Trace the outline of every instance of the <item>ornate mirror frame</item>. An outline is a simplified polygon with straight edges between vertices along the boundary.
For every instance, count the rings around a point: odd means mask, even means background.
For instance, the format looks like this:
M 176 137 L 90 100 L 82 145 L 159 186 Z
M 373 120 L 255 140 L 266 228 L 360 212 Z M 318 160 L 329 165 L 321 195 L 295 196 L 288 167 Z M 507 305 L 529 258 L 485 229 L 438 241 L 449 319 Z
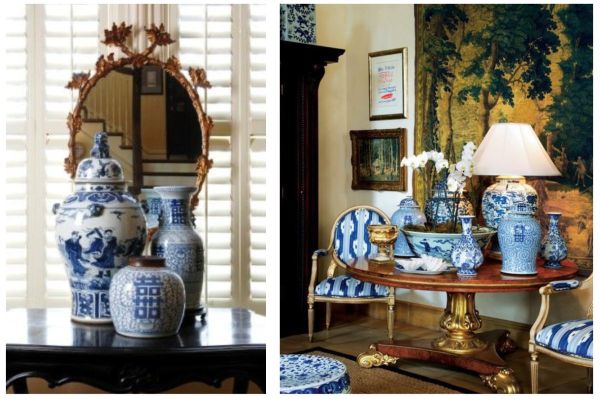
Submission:
M 196 162 L 196 190 L 192 196 L 191 205 L 193 210 L 198 203 L 198 196 L 205 181 L 209 170 L 212 166 L 212 161 L 208 157 L 210 132 L 213 126 L 213 121 L 204 111 L 196 87 L 211 88 L 210 82 L 206 78 L 206 73 L 203 68 L 188 68 L 191 82 L 181 73 L 181 64 L 176 56 L 170 56 L 165 63 L 152 55 L 157 46 L 167 46 L 175 42 L 166 31 L 162 23 L 158 28 L 154 23 L 148 29 L 144 28 L 149 45 L 145 50 L 140 53 L 131 50 L 126 42 L 132 32 L 132 25 L 127 26 L 123 21 L 118 27 L 114 22 L 112 28 L 104 30 L 105 39 L 100 42 L 110 47 L 119 48 L 125 56 L 116 59 L 114 53 L 100 56 L 95 65 L 95 73 L 74 73 L 66 88 L 80 91 L 76 104 L 68 116 L 67 123 L 70 133 L 68 145 L 69 149 L 69 155 L 64 161 L 64 169 L 73 179 L 77 169 L 76 145 L 75 137 L 82 127 L 82 118 L 81 113 L 85 100 L 98 81 L 114 70 L 129 65 L 137 69 L 149 64 L 159 66 L 179 82 L 185 89 L 197 114 L 202 136 L 202 151 Z

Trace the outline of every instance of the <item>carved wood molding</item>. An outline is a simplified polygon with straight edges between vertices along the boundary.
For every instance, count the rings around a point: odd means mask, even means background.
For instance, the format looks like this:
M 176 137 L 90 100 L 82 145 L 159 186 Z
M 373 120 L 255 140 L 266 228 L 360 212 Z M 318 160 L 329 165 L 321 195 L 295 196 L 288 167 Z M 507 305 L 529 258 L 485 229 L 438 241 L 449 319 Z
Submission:
M 132 26 L 121 22 L 120 26 L 114 23 L 110 29 L 104 29 L 104 39 L 100 42 L 110 47 L 119 48 L 125 56 L 116 59 L 115 54 L 100 55 L 95 65 L 94 73 L 89 72 L 74 73 L 65 88 L 79 91 L 77 102 L 67 118 L 67 124 L 70 134 L 68 145 L 69 149 L 69 155 L 64 161 L 64 169 L 73 179 L 76 173 L 77 163 L 75 152 L 75 138 L 82 125 L 82 113 L 83 105 L 89 94 L 98 81 L 108 75 L 113 70 L 129 65 L 135 68 L 140 68 L 146 65 L 154 65 L 159 66 L 180 83 L 185 89 L 197 114 L 202 136 L 202 152 L 197 161 L 196 169 L 197 173 L 196 188 L 191 201 L 192 210 L 199 203 L 198 196 L 205 181 L 207 174 L 213 163 L 208 157 L 209 149 L 209 139 L 213 124 L 212 119 L 205 113 L 196 88 L 210 88 L 211 84 L 207 79 L 206 71 L 202 68 L 189 68 L 190 81 L 181 72 L 181 64 L 176 56 L 169 57 L 165 63 L 152 55 L 157 46 L 167 46 L 175 42 L 165 30 L 164 23 L 157 27 L 154 23 L 148 28 L 144 28 L 149 45 L 143 52 L 134 52 L 126 43 L 132 32 Z

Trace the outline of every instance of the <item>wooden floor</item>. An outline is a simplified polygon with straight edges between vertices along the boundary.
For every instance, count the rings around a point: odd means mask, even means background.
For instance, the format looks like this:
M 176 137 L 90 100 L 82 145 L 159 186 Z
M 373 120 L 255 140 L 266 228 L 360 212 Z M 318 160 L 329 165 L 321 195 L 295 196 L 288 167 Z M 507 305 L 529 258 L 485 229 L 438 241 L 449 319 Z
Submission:
M 370 343 L 386 339 L 386 321 L 360 316 L 353 321 L 336 322 L 332 319 L 332 327 L 329 332 L 322 331 L 315 334 L 313 343 L 309 343 L 306 334 L 287 337 L 281 340 L 281 353 L 290 353 L 304 350 L 313 347 L 321 347 L 348 354 L 356 355 L 367 350 Z M 539 363 L 539 387 L 540 393 L 586 393 L 586 369 L 561 362 L 540 354 Z M 477 375 L 423 362 L 407 361 L 401 361 L 397 365 L 404 370 L 435 379 L 479 393 L 490 393 Z M 521 383 L 524 392 L 530 393 L 529 355 L 526 350 L 520 349 L 504 358 L 508 364 L 515 372 Z M 435 331 L 409 325 L 397 325 L 395 331 L 395 339 L 412 338 L 432 338 L 440 334 Z

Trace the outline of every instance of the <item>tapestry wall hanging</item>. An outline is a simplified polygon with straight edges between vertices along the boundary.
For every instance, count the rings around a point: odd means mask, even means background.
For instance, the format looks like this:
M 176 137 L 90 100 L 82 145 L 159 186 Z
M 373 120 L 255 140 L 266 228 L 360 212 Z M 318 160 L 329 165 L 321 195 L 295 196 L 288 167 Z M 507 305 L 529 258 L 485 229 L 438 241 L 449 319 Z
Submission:
M 563 213 L 561 230 L 567 242 L 570 257 L 583 269 L 592 270 L 592 183 L 592 136 L 593 90 L 592 83 L 593 45 L 592 5 L 511 4 L 499 5 L 419 5 L 415 5 L 416 35 L 416 86 L 415 153 L 434 149 L 443 151 L 452 164 L 466 141 L 473 141 L 478 144 L 494 122 L 518 122 L 531 124 L 563 176 L 546 180 L 529 181 L 538 191 L 541 203 L 540 222 L 548 224 L 543 211 L 558 211 Z M 415 179 L 415 196 L 423 202 L 423 186 Z M 482 192 L 488 182 L 481 177 L 475 191 Z

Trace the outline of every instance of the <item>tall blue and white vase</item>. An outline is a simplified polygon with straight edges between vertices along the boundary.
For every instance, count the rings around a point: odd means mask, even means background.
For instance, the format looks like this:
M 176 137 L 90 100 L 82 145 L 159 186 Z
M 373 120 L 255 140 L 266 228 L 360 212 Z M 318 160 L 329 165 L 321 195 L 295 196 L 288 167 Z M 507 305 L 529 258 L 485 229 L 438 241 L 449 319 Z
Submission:
M 541 235 L 541 227 L 538 221 L 534 218 L 534 213 L 531 206 L 524 202 L 519 202 L 511 208 L 511 210 L 500 222 L 498 226 L 498 238 L 500 249 L 502 256 L 502 273 L 519 275 L 532 275 L 537 274 L 536 261 L 537 255 L 540 249 Z
M 185 296 L 184 283 L 177 273 L 166 268 L 164 258 L 143 256 L 129 258 L 129 265 L 118 271 L 112 280 L 109 293 L 114 326 L 117 333 L 130 337 L 141 338 L 155 338 L 169 336 L 177 334 L 183 319 L 185 304 Z
M 411 196 L 407 196 L 400 201 L 398 208 L 391 217 L 391 224 L 398 226 L 398 237 L 394 245 L 394 255 L 400 257 L 413 257 L 415 254 L 410 247 L 404 234 L 401 230 L 405 225 L 425 225 L 426 219 L 425 215 L 421 210 L 417 202 Z
M 68 195 L 61 204 L 55 204 L 53 210 L 56 216 L 56 225 L 55 234 L 58 248 L 64 260 L 71 290 L 72 300 L 71 320 L 86 323 L 111 323 L 111 312 L 109 302 L 109 287 L 113 276 L 118 269 L 126 265 L 128 257 L 141 255 L 146 239 L 146 221 L 141 207 L 136 200 L 127 190 L 121 165 L 110 157 L 106 133 L 96 133 L 90 158 L 83 159 L 79 164 L 76 173 L 74 193 Z
M 451 221 L 455 210 L 457 200 L 458 202 L 458 215 L 472 215 L 474 211 L 472 204 L 461 192 L 456 199 L 454 192 L 448 191 L 445 183 L 441 182 L 436 184 L 432 192 L 432 196 L 426 200 L 425 207 L 425 213 L 427 220 L 430 224 L 442 224 Z
M 161 195 L 162 209 L 161 224 L 158 231 L 151 240 L 151 254 L 155 256 L 164 257 L 166 261 L 166 267 L 179 275 L 184 282 L 186 295 L 186 311 L 204 314 L 206 309 L 201 300 L 204 269 L 204 249 L 202 240 L 192 227 L 190 207 L 190 196 L 196 189 L 195 187 L 175 186 L 158 186 L 153 189 Z
M 457 275 L 466 276 L 472 276 L 477 274 L 476 270 L 483 263 L 484 257 L 479 245 L 473 236 L 472 229 L 472 222 L 475 216 L 469 215 L 463 215 L 459 216 L 462 226 L 462 232 L 460 240 L 457 242 L 452 251 L 451 257 L 452 263 L 457 269 Z
M 560 233 L 559 224 L 559 220 L 561 216 L 561 212 L 548 212 L 547 214 L 549 218 L 549 229 L 541 244 L 541 252 L 542 256 L 546 261 L 544 267 L 552 269 L 556 269 L 561 268 L 560 261 L 567 257 L 567 247 L 565 242 Z

